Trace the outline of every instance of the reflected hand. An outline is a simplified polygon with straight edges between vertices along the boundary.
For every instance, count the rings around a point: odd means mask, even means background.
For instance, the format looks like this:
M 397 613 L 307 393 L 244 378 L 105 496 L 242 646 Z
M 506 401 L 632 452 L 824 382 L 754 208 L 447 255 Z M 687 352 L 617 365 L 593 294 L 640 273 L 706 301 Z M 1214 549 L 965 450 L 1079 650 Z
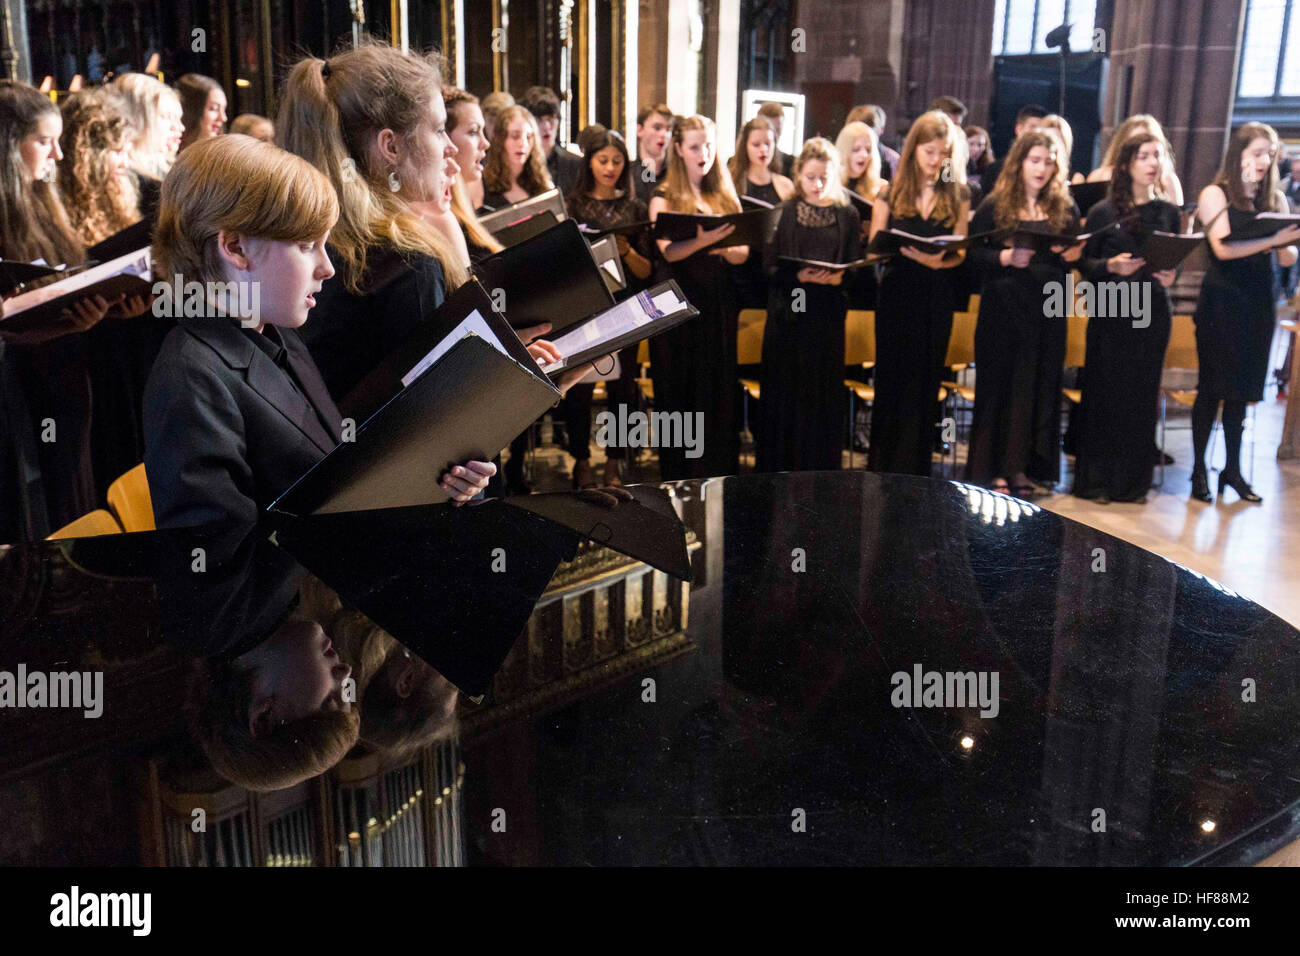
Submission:
M 576 496 L 583 501 L 607 508 L 614 508 L 621 502 L 633 501 L 634 497 L 627 489 L 617 486 L 605 486 L 596 488 L 586 489 L 575 492 Z
M 454 505 L 466 502 L 486 488 L 489 479 L 496 474 L 496 467 L 492 462 L 476 461 L 469 461 L 461 465 L 454 465 L 440 477 L 440 487 L 450 495 Z

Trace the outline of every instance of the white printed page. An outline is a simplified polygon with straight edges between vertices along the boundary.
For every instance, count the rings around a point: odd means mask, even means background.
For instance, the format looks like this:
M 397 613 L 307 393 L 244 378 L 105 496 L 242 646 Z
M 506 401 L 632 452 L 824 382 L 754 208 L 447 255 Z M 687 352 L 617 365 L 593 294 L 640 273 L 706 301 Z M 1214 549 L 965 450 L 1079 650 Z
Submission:
M 152 267 L 151 249 L 146 247 L 40 288 L 8 299 L 5 304 L 5 315 L 12 316 L 32 307 L 87 287 L 105 279 L 121 274 L 135 275 L 147 280 L 150 276 Z
M 475 310 L 444 338 L 415 366 L 401 379 L 403 386 L 407 386 L 436 362 L 467 335 L 477 335 L 513 360 L 515 359 L 506 349 L 478 310 Z

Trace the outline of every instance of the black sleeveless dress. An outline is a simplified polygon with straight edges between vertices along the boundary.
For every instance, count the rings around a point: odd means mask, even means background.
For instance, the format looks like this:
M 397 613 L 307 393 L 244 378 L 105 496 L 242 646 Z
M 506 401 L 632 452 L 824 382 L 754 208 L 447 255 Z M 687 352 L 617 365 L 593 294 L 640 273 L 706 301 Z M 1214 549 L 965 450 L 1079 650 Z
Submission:
M 738 324 L 738 312 L 729 265 L 724 258 L 705 249 L 681 261 L 670 263 L 658 256 L 656 246 L 656 280 L 674 279 L 700 315 L 650 340 L 651 364 L 655 411 L 703 417 L 703 443 L 698 457 L 686 457 L 687 448 L 658 448 L 662 481 L 736 474 L 739 466 L 739 388 L 736 364 Z M 654 195 L 663 196 L 662 186 Z
M 929 476 L 937 422 L 937 399 L 953 318 L 955 269 L 934 270 L 898 254 L 887 263 L 878 290 L 875 330 L 876 344 L 875 401 L 872 413 L 868 460 L 868 470 Z M 905 217 L 891 215 L 888 226 L 920 236 L 953 234 L 955 226 L 916 215 Z
M 738 266 L 730 266 L 736 289 L 738 309 L 763 309 L 767 307 L 768 279 L 763 267 L 761 250 L 755 249 L 745 263 Z M 746 195 L 775 206 L 781 205 L 782 200 L 773 183 L 761 185 L 746 181 Z M 742 201 L 742 211 L 750 211 L 758 207 Z
M 1219 260 L 1210 247 L 1209 261 L 1194 314 L 1196 329 L 1199 375 L 1198 390 L 1207 396 L 1221 400 L 1244 402 L 1261 402 L 1268 373 L 1268 362 L 1276 321 L 1270 251 L 1239 259 Z M 1252 213 L 1228 207 L 1230 231 L 1236 234 L 1253 217 Z

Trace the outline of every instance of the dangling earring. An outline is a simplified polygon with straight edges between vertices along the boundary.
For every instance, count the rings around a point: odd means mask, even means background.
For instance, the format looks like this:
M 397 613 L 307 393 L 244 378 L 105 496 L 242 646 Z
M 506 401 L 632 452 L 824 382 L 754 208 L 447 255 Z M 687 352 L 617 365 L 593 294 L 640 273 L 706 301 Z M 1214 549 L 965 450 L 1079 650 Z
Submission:
M 400 191 L 401 185 L 396 168 L 388 173 L 388 186 L 391 192 L 396 193 Z

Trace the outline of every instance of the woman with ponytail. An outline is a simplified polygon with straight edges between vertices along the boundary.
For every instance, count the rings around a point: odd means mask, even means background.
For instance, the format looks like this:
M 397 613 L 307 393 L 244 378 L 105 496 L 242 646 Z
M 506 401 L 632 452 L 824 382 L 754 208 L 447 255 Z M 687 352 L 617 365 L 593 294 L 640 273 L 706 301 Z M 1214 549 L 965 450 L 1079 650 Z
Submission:
M 467 280 L 468 268 L 443 233 L 423 217 L 413 203 L 430 203 L 442 210 L 449 208 L 449 192 L 457 172 L 454 146 L 448 136 L 438 63 L 435 58 L 404 54 L 386 45 L 372 42 L 325 60 L 307 58 L 294 65 L 287 79 L 276 124 L 278 144 L 309 162 L 328 177 L 339 199 L 340 215 L 330 237 L 330 257 L 337 273 L 322 288 L 303 336 L 333 397 L 341 402 L 356 384 L 442 304 L 447 292 Z

